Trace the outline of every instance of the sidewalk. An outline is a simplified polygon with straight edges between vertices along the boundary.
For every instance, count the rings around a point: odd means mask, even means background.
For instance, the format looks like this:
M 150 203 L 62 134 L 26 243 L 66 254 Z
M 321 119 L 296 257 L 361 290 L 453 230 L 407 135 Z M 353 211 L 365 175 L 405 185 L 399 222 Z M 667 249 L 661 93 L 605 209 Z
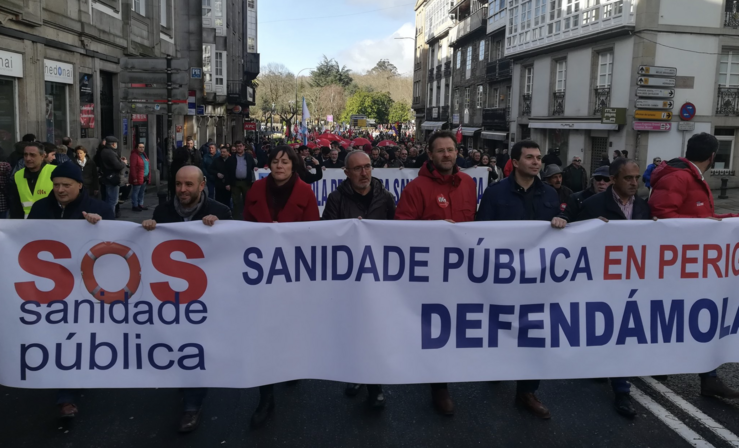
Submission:
M 739 189 L 731 189 L 727 191 L 728 199 L 719 199 L 720 190 L 715 190 L 713 191 L 715 206 L 715 210 L 716 214 L 739 213 Z
M 157 190 L 157 186 L 149 186 L 146 191 L 144 199 L 144 205 L 150 209 L 145 211 L 133 212 L 130 198 L 120 205 L 121 216 L 116 220 L 121 221 L 126 221 L 138 223 L 141 223 L 145 220 L 152 218 L 154 210 L 158 204 Z

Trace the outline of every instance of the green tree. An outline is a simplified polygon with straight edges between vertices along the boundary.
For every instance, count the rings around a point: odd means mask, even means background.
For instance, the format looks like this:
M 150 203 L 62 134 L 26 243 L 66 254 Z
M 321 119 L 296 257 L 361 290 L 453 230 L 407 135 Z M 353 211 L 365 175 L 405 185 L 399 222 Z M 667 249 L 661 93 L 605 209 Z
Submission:
M 389 111 L 389 122 L 392 123 L 399 122 L 404 123 L 410 121 L 410 112 L 411 108 L 409 104 L 404 101 L 400 101 L 398 102 L 394 102 Z
M 395 76 L 399 75 L 397 67 L 386 59 L 382 59 L 376 64 L 377 65 L 368 72 L 371 74 L 385 74 L 391 76 Z
M 388 123 L 390 110 L 394 102 L 388 93 L 382 92 L 369 92 L 365 90 L 359 90 L 347 100 L 346 107 L 342 119 L 344 121 L 349 121 L 351 115 L 365 115 L 369 118 L 376 120 L 377 123 Z
M 324 87 L 335 84 L 345 88 L 349 86 L 353 81 L 351 74 L 351 70 L 347 69 L 346 66 L 339 66 L 338 62 L 333 59 L 329 59 L 324 55 L 322 60 L 317 66 L 315 70 L 311 71 L 311 81 L 310 83 L 312 87 Z

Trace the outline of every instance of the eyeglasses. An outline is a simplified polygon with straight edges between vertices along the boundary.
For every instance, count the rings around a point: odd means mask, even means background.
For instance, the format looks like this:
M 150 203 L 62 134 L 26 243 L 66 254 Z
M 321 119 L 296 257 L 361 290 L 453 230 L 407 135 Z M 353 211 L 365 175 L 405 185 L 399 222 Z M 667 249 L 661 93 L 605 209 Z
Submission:
M 573 162 L 581 163 L 580 162 L 582 161 L 579 159 L 574 159 Z
M 610 181 L 610 177 L 602 176 L 594 176 L 594 180 L 597 182 L 608 182 Z
M 372 166 L 371 164 L 367 164 L 367 165 L 358 166 L 351 168 L 351 171 L 358 174 L 362 172 L 362 171 L 366 171 L 371 172 L 372 168 Z

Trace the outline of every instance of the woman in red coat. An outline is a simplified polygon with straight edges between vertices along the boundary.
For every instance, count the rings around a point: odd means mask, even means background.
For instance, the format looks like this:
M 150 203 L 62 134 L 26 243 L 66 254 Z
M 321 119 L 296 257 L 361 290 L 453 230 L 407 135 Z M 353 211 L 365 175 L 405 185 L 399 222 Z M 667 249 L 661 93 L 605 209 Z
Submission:
M 270 175 L 254 183 L 251 189 L 247 192 L 244 208 L 244 221 L 267 223 L 277 223 L 318 221 L 320 217 L 316 199 L 311 187 L 300 179 L 298 172 L 304 169 L 302 161 L 290 146 L 280 146 L 269 152 L 269 161 Z M 251 418 L 251 428 L 257 428 L 263 425 L 271 415 L 274 408 L 273 385 L 260 386 L 260 403 Z
M 133 186 L 131 195 L 132 207 L 132 211 L 139 211 L 148 210 L 148 207 L 145 207 L 143 202 L 147 184 L 149 184 L 151 179 L 151 175 L 148 157 L 145 152 L 145 147 L 143 143 L 139 143 L 132 152 L 130 160 L 129 183 Z

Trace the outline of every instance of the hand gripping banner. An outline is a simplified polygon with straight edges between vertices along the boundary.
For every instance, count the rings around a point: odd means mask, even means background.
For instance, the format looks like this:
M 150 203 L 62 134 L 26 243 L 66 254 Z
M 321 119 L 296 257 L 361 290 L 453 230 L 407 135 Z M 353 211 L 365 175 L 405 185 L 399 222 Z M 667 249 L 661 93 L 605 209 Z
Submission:
M 583 222 L 558 231 L 541 222 L 480 223 L 345 221 L 269 225 L 220 221 L 210 228 L 199 222 L 159 226 L 151 233 L 133 223 L 101 222 L 0 221 L 0 241 L 4 262 L 0 274 L 0 385 L 28 388 L 250 387 L 302 378 L 381 384 L 605 377 L 708 372 L 724 362 L 738 362 L 739 302 L 739 220 L 682 219 L 653 222 Z

